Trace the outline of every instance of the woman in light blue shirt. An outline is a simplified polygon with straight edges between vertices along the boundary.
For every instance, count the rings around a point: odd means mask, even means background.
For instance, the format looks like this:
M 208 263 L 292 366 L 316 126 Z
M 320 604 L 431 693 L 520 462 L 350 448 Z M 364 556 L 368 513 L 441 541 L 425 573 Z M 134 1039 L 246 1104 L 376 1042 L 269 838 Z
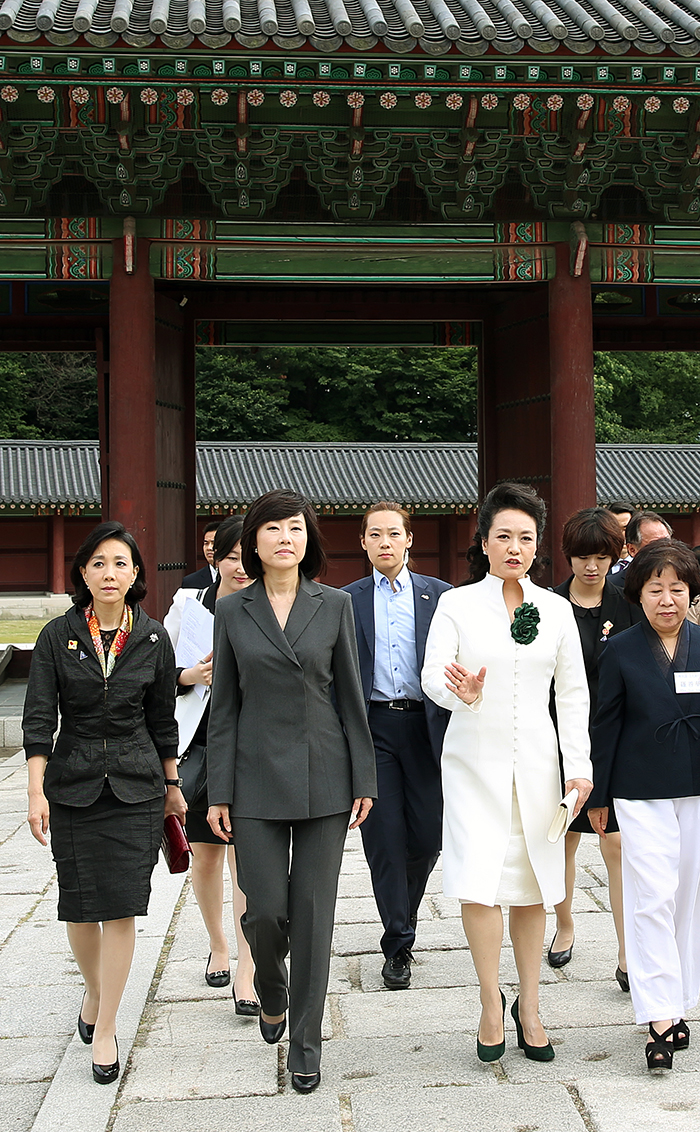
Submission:
M 397 503 L 383 501 L 372 505 L 362 519 L 361 542 L 372 566 L 372 574 L 345 587 L 352 594 L 364 694 L 377 760 L 378 798 L 361 831 L 379 911 L 385 929 L 380 943 L 385 957 L 381 975 L 388 989 L 406 989 L 410 985 L 412 952 L 419 904 L 440 851 L 442 831 L 441 747 L 449 715 L 426 698 L 421 690 L 420 675 L 428 630 L 440 594 L 451 586 L 437 579 L 416 574 L 409 569 L 409 550 L 413 541 L 409 514 Z

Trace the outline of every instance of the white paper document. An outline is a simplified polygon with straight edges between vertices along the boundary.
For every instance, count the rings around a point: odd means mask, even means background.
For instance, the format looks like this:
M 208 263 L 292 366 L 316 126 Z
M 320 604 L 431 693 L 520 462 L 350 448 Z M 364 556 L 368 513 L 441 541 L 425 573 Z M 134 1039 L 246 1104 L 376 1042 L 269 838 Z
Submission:
M 177 667 L 190 668 L 209 655 L 213 648 L 213 637 L 214 617 L 198 600 L 188 597 L 185 601 L 175 655 Z M 195 685 L 193 690 L 202 699 L 210 689 L 204 685 Z

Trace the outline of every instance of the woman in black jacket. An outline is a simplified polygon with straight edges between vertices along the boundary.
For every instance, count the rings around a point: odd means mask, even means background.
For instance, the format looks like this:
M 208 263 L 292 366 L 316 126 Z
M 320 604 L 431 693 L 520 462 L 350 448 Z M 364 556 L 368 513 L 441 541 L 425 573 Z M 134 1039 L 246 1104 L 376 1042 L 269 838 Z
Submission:
M 594 781 L 589 817 L 594 830 L 605 838 L 612 801 L 622 835 L 623 901 L 630 987 L 637 1024 L 650 1024 L 646 1055 L 648 1069 L 671 1069 L 674 1050 L 687 1048 L 691 1034 L 684 1016 L 696 1006 L 700 992 L 700 838 L 700 628 L 686 620 L 689 604 L 700 592 L 700 570 L 692 551 L 676 539 L 659 539 L 647 545 L 634 558 L 626 573 L 625 596 L 643 609 L 645 620 L 609 644 L 603 657 L 598 710 L 592 730 Z
M 610 567 L 619 557 L 623 544 L 623 533 L 615 516 L 607 509 L 595 507 L 579 510 L 567 520 L 562 533 L 562 550 L 573 572 L 571 577 L 554 590 L 571 603 L 580 637 L 590 695 L 590 722 L 595 718 L 599 685 L 599 665 L 610 639 L 642 620 L 641 608 L 626 601 L 620 588 L 612 584 L 608 574 Z M 556 906 L 556 931 L 548 952 L 548 962 L 552 968 L 561 968 L 571 960 L 574 941 L 574 927 L 572 908 L 576 868 L 575 858 L 581 834 L 592 834 L 585 805 L 566 833 L 566 898 Z M 610 900 L 618 942 L 618 960 L 615 976 L 622 990 L 629 991 L 623 925 L 620 835 L 612 810 L 608 825 L 608 837 L 599 841 L 608 874 Z
M 26 696 L 23 727 L 29 777 L 29 824 L 34 837 L 45 846 L 50 824 L 52 852 L 57 866 L 59 891 L 58 918 L 67 922 L 69 943 L 86 985 L 78 1021 L 79 1037 L 93 1048 L 93 1078 L 106 1085 L 119 1074 L 116 1017 L 132 961 L 135 933 L 134 917 L 147 913 L 152 871 L 157 859 L 165 814 L 173 813 L 183 822 L 186 808 L 176 776 L 177 728 L 174 717 L 174 656 L 167 632 L 139 608 L 146 591 L 143 561 L 134 539 L 119 522 L 105 522 L 96 527 L 78 549 L 70 575 L 75 591 L 74 607 L 45 626 L 35 645 Z M 60 733 L 53 741 L 60 711 Z

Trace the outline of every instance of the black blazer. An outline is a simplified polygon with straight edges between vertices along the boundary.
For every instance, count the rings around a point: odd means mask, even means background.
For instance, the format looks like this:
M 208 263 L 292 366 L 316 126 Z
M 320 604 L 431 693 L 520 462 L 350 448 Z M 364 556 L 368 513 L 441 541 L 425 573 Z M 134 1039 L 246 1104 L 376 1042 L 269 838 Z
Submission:
M 615 586 L 614 581 L 607 577 L 603 591 L 599 623 L 601 631 L 596 641 L 593 664 L 587 664 L 587 676 L 591 701 L 590 718 L 592 722 L 596 714 L 600 672 L 600 660 L 610 640 L 632 626 L 642 621 L 644 617 L 640 607 L 627 601 L 620 589 Z M 554 588 L 554 592 L 569 600 L 569 586 L 572 580 L 573 574 L 567 581 Z M 602 628 L 607 621 L 613 622 L 606 639 L 603 635 Z
M 613 798 L 642 799 L 700 796 L 700 693 L 676 693 L 673 669 L 665 678 L 652 652 L 652 643 L 657 637 L 648 622 L 644 621 L 608 643 L 600 664 L 599 706 L 592 730 L 592 759 L 594 767 L 594 788 L 589 800 L 591 807 L 607 806 Z M 687 672 L 700 672 L 700 627 L 687 622 L 689 634 Z
M 180 588 L 193 589 L 209 588 L 212 584 L 212 577 L 209 565 L 205 564 L 202 568 L 184 577 L 182 582 Z
M 156 798 L 164 794 L 164 776 L 160 760 L 177 756 L 178 731 L 174 716 L 175 656 L 166 630 L 135 606 L 132 631 L 109 679 L 105 681 L 82 608 L 73 607 L 44 627 L 36 643 L 32 657 L 22 722 L 26 757 L 45 755 L 48 759 L 43 786 L 48 800 L 85 808 L 100 795 L 106 776 L 115 795 L 124 802 L 135 803 Z M 60 710 L 60 733 L 53 741 Z
M 355 797 L 376 797 L 376 774 L 374 750 L 363 704 L 351 601 L 342 591 L 303 578 L 284 630 L 280 627 L 261 581 L 217 601 L 214 632 L 214 666 L 207 745 L 208 796 L 210 805 L 230 804 L 233 816 L 288 821 L 322 817 L 350 810 Z
M 374 577 L 370 575 L 343 588 L 352 595 L 363 689 L 365 704 L 368 711 L 373 686 L 375 637 L 374 618 Z M 440 595 L 453 587 L 440 579 L 411 572 L 414 597 L 416 653 L 419 676 L 423 666 L 426 642 L 429 628 Z M 451 714 L 424 695 L 426 719 L 432 752 L 436 760 L 440 761 L 444 736 Z

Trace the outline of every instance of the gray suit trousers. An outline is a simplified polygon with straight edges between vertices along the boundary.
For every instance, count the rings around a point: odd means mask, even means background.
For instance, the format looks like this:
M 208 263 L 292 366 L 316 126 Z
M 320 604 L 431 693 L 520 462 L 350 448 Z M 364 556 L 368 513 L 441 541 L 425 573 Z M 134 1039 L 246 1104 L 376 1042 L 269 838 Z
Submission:
M 233 831 L 239 884 L 247 899 L 247 910 L 241 921 L 256 967 L 255 984 L 264 1013 L 272 1017 L 289 1010 L 289 1039 L 288 1070 L 304 1074 L 317 1072 L 320 1063 L 322 1018 L 328 981 L 338 879 L 350 813 L 345 812 L 320 818 L 286 821 L 233 817 Z M 285 957 L 290 954 L 290 971 L 288 983 Z

